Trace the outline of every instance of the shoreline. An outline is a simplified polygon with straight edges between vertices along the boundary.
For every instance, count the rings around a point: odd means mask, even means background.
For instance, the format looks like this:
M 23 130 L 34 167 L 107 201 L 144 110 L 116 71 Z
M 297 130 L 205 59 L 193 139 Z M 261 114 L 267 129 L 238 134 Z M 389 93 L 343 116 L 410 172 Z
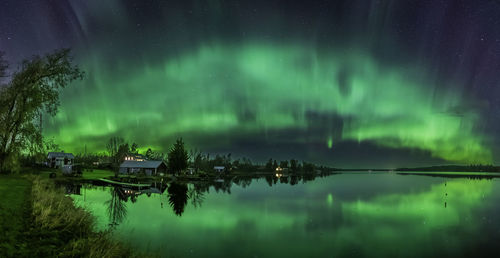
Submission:
M 11 203 L 0 204 L 0 211 L 10 215 L 8 220 L 0 221 L 0 227 L 4 232 L 4 243 L 0 243 L 0 256 L 7 257 L 131 257 L 156 256 L 152 254 L 146 254 L 135 251 L 131 246 L 115 239 L 111 230 L 98 231 L 95 227 L 96 218 L 88 211 L 80 207 L 75 206 L 72 198 L 66 195 L 63 190 L 56 186 L 54 181 L 36 176 L 35 175 L 1 175 L 3 183 L 11 184 L 7 190 L 0 185 L 0 190 L 5 190 L 12 193 L 12 196 L 5 196 L 9 202 L 15 197 L 18 205 L 13 208 Z M 4 215 L 3 219 L 8 218 Z

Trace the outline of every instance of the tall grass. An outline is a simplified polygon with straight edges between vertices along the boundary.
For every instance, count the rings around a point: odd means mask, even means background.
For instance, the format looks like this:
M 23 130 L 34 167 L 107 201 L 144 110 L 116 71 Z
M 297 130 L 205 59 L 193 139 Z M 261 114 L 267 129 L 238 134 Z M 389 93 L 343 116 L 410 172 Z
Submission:
M 94 217 L 88 212 L 82 208 L 75 206 L 71 198 L 65 195 L 63 191 L 55 186 L 53 182 L 37 177 L 32 178 L 32 210 L 34 222 L 35 232 L 37 232 L 34 237 L 37 244 L 35 256 L 81 257 L 139 257 L 139 254 L 135 252 L 128 246 L 113 239 L 110 231 L 98 232 L 94 230 Z

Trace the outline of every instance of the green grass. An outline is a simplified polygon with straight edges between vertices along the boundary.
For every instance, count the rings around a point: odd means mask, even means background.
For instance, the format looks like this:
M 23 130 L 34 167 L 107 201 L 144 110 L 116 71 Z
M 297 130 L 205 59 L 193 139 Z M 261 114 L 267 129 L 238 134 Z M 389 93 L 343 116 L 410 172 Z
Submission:
M 0 194 L 1 198 L 0 205 L 0 257 L 139 257 L 144 255 L 134 251 L 128 246 L 113 239 L 112 232 L 108 231 L 100 232 L 95 231 L 94 224 L 94 217 L 83 208 L 75 207 L 71 198 L 65 195 L 63 190 L 56 187 L 52 180 L 48 179 L 47 173 L 37 173 L 40 175 L 23 177 L 16 175 L 0 175 Z M 103 177 L 113 172 L 103 170 L 91 175 L 97 177 Z
M 63 190 L 56 187 L 51 180 L 36 177 L 32 179 L 32 205 L 33 223 L 35 230 L 32 234 L 34 242 L 30 244 L 35 247 L 31 255 L 35 257 L 133 257 L 140 256 L 129 247 L 113 239 L 112 232 L 107 231 L 101 232 L 95 231 L 94 226 L 95 221 L 93 216 L 87 211 L 80 207 L 75 207 L 71 198 L 65 195 Z
M 114 172 L 109 170 L 94 169 L 92 172 L 86 170 L 82 172 L 82 178 L 85 179 L 89 180 L 103 178 L 114 176 Z
M 93 169 L 92 171 L 86 169 L 82 172 L 82 176 L 80 177 L 72 177 L 64 176 L 61 171 L 60 169 L 45 169 L 42 171 L 38 171 L 32 174 L 34 174 L 38 175 L 41 179 L 48 179 L 50 174 L 54 172 L 56 173 L 56 178 L 74 179 L 79 180 L 79 179 L 90 180 L 96 180 L 102 178 L 110 177 L 114 176 L 114 172 L 110 170 L 97 169 Z
M 4 175 L 0 175 L 0 195 L 1 199 L 0 204 L 0 257 L 10 257 L 19 255 L 28 248 L 26 241 L 26 237 L 25 233 L 29 228 L 30 208 L 30 195 L 31 185 L 30 181 L 19 176 Z

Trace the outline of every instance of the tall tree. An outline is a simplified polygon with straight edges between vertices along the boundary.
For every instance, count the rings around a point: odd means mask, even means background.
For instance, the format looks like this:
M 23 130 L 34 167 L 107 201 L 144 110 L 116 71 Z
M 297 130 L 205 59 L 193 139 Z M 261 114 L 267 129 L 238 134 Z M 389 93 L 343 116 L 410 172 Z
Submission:
M 131 146 L 130 149 L 131 154 L 138 154 L 138 144 L 134 142 Z
M 187 152 L 184 147 L 184 143 L 181 138 L 179 138 L 170 150 L 168 154 L 168 168 L 170 172 L 174 173 L 178 173 L 187 168 L 188 164 L 189 157 Z
M 124 160 L 126 156 L 130 154 L 130 150 L 129 145 L 128 143 L 124 143 L 119 146 L 116 156 L 118 163 L 122 163 Z
M 290 169 L 295 172 L 298 170 L 297 167 L 297 160 L 293 159 L 291 160 L 290 161 Z
M 273 161 L 271 157 L 266 164 L 265 167 L 267 171 L 272 171 L 273 169 Z
M 113 162 L 115 164 L 119 162 L 118 159 L 118 153 L 120 146 L 124 144 L 125 142 L 123 138 L 114 136 L 116 137 L 111 137 L 108 141 L 107 145 L 106 146 L 108 153 L 112 160 L 112 164 Z
M 8 164 L 10 159 L 18 155 L 21 151 L 26 149 L 28 144 L 43 145 L 43 139 L 41 136 L 40 120 L 41 114 L 45 112 L 53 116 L 57 113 L 59 102 L 59 90 L 65 87 L 73 81 L 82 78 L 83 74 L 78 67 L 72 64 L 72 59 L 69 54 L 69 49 L 62 49 L 54 52 L 43 57 L 35 56 L 28 60 L 23 61 L 20 67 L 19 71 L 14 72 L 11 76 L 11 80 L 4 86 L 0 88 L 0 170 L 9 170 Z M 0 61 L 0 75 L 5 76 L 5 71 L 6 67 L 3 61 Z

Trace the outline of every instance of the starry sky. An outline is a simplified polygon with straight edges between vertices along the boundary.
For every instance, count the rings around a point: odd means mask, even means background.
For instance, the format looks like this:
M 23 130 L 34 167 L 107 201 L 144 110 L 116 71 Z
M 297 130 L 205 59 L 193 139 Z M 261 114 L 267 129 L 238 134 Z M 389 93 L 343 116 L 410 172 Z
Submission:
M 183 137 L 189 147 L 212 153 L 232 153 L 233 157 L 247 156 L 258 163 L 268 159 L 296 159 L 349 168 L 419 166 L 442 164 L 499 164 L 500 122 L 500 0 L 418 0 L 280 1 L 276 0 L 236 1 L 212 0 L 185 1 L 79 0 L 2 0 L 0 4 L 0 50 L 5 52 L 13 72 L 21 60 L 36 54 L 42 55 L 59 48 L 70 47 L 77 63 L 86 73 L 84 80 L 75 83 L 61 92 L 61 105 L 58 116 L 44 120 L 44 135 L 55 140 L 63 150 L 70 152 L 104 151 L 107 138 L 120 136 L 143 147 L 165 152 L 177 137 Z

